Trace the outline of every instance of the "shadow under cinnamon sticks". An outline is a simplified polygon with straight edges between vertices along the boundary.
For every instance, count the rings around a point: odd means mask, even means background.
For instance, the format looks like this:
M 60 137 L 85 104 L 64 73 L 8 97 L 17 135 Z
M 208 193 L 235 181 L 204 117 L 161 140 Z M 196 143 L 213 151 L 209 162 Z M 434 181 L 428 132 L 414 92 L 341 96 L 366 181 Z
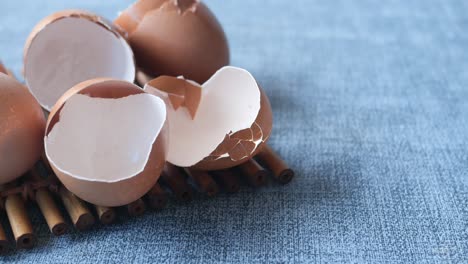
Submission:
M 2 224 L 0 222 L 0 254 L 4 254 L 8 251 L 10 247 L 10 243 L 7 237 L 4 229 Z
M 160 178 L 160 182 L 168 187 L 175 195 L 179 200 L 186 202 L 191 201 L 193 196 L 193 192 L 192 189 L 186 180 L 186 176 L 184 174 L 181 169 L 171 164 L 167 163 L 162 173 Z

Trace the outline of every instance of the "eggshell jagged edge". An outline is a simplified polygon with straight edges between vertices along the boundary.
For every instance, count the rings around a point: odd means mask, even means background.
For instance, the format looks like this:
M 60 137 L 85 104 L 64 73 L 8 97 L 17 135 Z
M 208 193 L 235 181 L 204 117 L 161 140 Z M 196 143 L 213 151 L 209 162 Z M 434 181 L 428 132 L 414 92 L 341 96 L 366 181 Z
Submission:
M 167 126 L 166 121 L 153 144 L 144 169 L 138 173 L 122 179 L 112 180 L 89 179 L 75 175 L 69 174 L 57 167 L 54 162 L 47 153 L 47 138 L 53 128 L 60 120 L 60 113 L 64 106 L 67 100 L 76 94 L 83 94 L 91 97 L 102 98 L 112 98 L 116 99 L 138 94 L 144 94 L 145 92 L 137 86 L 127 82 L 105 78 L 100 78 L 83 82 L 77 85 L 65 93 L 51 110 L 46 126 L 46 131 L 44 139 L 46 155 L 53 170 L 65 187 L 82 199 L 91 203 L 104 206 L 119 206 L 127 204 L 140 198 L 151 189 L 157 181 L 163 169 L 165 163 L 167 138 Z M 112 88 L 99 88 L 99 86 L 109 84 L 109 82 L 120 85 L 117 89 L 114 85 Z
M 191 79 L 201 83 L 205 81 L 218 69 L 229 64 L 230 59 L 229 44 L 225 33 L 217 18 L 201 0 L 138 0 L 120 14 L 114 22 L 123 31 L 127 32 L 127 38 L 134 51 L 140 70 L 154 76 L 161 74 L 176 76 L 182 74 Z M 189 43 L 192 48 L 180 48 L 180 45 L 165 45 L 158 47 L 160 45 L 151 45 L 160 38 L 167 39 L 171 42 L 175 37 L 176 43 Z M 205 61 L 204 65 L 196 67 L 186 62 Z M 159 30 L 160 34 L 156 35 L 154 32 Z M 167 25 L 163 29 L 159 25 Z M 167 57 L 163 54 L 172 54 Z M 185 29 L 190 26 L 190 31 Z M 186 34 L 181 34 L 182 30 Z
M 132 51 L 131 58 L 132 63 L 135 69 L 134 71 L 136 76 L 136 61 L 135 56 L 131 48 L 127 38 L 127 33 L 119 27 L 115 25 L 109 20 L 101 16 L 92 13 L 88 11 L 76 9 L 69 9 L 56 12 L 46 17 L 39 22 L 35 26 L 32 30 L 27 39 L 23 51 L 23 65 L 22 74 L 26 78 L 25 73 L 26 75 L 25 67 L 27 59 L 27 55 L 30 48 L 34 40 L 42 30 L 52 23 L 62 19 L 71 18 L 83 18 L 95 23 L 99 26 L 108 31 L 112 34 L 116 36 L 117 39 L 122 39 L 128 46 L 130 51 Z M 41 105 L 47 112 L 49 110 L 46 109 Z
M 120 28 L 115 26 L 112 22 L 102 17 L 87 11 L 75 9 L 66 10 L 60 11 L 48 16 L 39 22 L 32 30 L 27 39 L 23 52 L 23 58 L 25 59 L 30 46 L 37 35 L 41 31 L 50 24 L 56 21 L 61 19 L 73 17 L 78 18 L 84 18 L 94 22 L 115 35 L 119 38 L 124 37 L 126 33 L 120 30 Z
M 260 105 L 256 119 L 248 128 L 236 131 L 227 131 L 224 138 L 215 149 L 211 150 L 211 154 L 189 167 L 201 170 L 216 170 L 230 168 L 241 164 L 259 153 L 271 134 L 273 117 L 270 103 L 264 91 L 258 84 L 250 73 L 242 69 L 228 66 L 222 68 L 217 72 L 202 87 L 208 83 L 213 79 L 227 72 L 226 70 L 234 70 L 243 72 L 244 74 L 248 74 L 255 83 L 260 93 Z M 180 84 L 181 77 L 177 78 L 164 76 L 155 79 L 144 85 L 147 92 L 155 94 L 163 98 L 166 103 L 176 111 L 180 105 L 174 105 L 174 99 L 181 95 L 178 92 L 168 93 L 169 90 L 177 91 Z M 173 78 L 172 87 L 158 88 L 156 86 L 161 83 L 161 78 Z M 193 118 L 197 110 L 186 109 Z M 188 86 L 196 86 L 196 82 L 186 80 Z M 193 102 L 190 104 L 197 104 L 197 108 L 200 102 Z M 167 81 L 167 86 L 172 86 Z M 197 100 L 203 101 L 203 97 Z M 206 128 L 208 134 L 210 129 Z M 170 140 L 175 140 L 172 136 Z M 190 151 L 189 147 L 186 151 Z M 174 164 L 180 166 L 182 164 Z
M 178 2 L 181 0 L 138 0 L 135 2 L 126 9 L 124 11 L 120 12 L 119 16 L 115 21 L 115 23 L 127 29 L 127 33 L 130 34 L 135 30 L 136 30 L 139 24 L 144 18 L 147 15 L 151 12 L 158 9 L 163 8 L 164 5 L 170 4 L 178 9 L 180 14 L 186 11 L 195 12 L 198 5 L 202 2 L 199 0 L 185 0 Z M 188 4 L 184 2 L 188 2 Z

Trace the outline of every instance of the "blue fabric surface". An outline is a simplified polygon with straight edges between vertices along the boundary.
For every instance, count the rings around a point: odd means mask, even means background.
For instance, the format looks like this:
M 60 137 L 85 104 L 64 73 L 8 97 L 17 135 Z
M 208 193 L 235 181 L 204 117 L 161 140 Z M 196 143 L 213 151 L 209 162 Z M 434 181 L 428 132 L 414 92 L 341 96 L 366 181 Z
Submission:
M 393 0 L 389 1 L 307 0 L 286 1 L 276 0 L 262 1 L 212 0 L 206 2 L 218 16 L 226 30 L 232 50 L 232 64 L 250 70 L 266 90 L 273 106 L 275 122 L 271 145 L 296 169 L 297 177 L 287 187 L 272 183 L 261 189 L 243 188 L 240 193 L 208 199 L 200 196 L 187 205 L 172 201 L 162 212 L 150 212 L 139 218 L 122 217 L 116 225 L 98 227 L 86 233 L 73 232 L 59 238 L 50 236 L 44 221 L 38 213 L 32 214 L 40 244 L 32 251 L 18 251 L 0 259 L 4 261 L 47 263 L 149 262 L 158 263 L 332 263 L 468 263 L 468 2 L 460 0 Z M 132 1 L 119 1 L 3 0 L 0 7 L 0 58 L 19 75 L 22 64 L 22 50 L 26 37 L 35 23 L 53 11 L 65 8 L 85 8 L 112 18 Z

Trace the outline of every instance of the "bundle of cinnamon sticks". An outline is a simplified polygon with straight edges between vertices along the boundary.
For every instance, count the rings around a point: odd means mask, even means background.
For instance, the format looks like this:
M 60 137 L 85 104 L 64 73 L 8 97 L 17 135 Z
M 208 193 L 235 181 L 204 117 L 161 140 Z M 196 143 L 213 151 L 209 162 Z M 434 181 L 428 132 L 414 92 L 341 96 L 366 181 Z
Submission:
M 68 225 L 59 207 L 59 203 L 63 205 L 72 225 L 78 230 L 82 231 L 91 228 L 97 220 L 103 224 L 110 224 L 115 221 L 117 214 L 116 209 L 86 203 L 70 192 L 56 181 L 51 169 L 47 164 L 41 162 L 19 181 L 0 186 L 0 211 L 0 215 L 6 215 L 12 232 L 13 238 L 18 249 L 25 249 L 32 248 L 37 240 L 26 208 L 32 204 L 37 204 L 52 234 L 59 236 L 67 232 Z M 254 187 L 259 187 L 266 184 L 270 175 L 282 184 L 289 183 L 294 176 L 294 171 L 267 145 L 262 152 L 252 159 L 233 169 L 209 172 L 180 168 L 167 164 L 158 182 L 145 196 L 124 207 L 130 216 L 138 216 L 144 213 L 148 207 L 154 209 L 163 209 L 168 202 L 168 193 L 172 193 L 177 199 L 186 202 L 192 200 L 194 190 L 189 182 L 193 183 L 198 191 L 203 193 L 212 198 L 222 190 L 230 193 L 234 193 L 239 191 L 243 181 Z M 13 247 L 4 228 L 0 223 L 0 254 L 6 252 Z

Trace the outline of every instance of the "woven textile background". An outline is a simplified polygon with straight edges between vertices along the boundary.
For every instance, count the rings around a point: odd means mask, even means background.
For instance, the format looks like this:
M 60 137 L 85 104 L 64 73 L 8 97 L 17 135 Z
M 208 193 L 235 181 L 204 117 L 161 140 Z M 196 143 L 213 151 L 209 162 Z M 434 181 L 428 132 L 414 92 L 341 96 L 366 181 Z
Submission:
M 166 209 L 136 218 L 123 217 L 114 225 L 97 227 L 86 233 L 72 232 L 60 238 L 50 236 L 44 220 L 36 211 L 32 215 L 40 245 L 30 251 L 20 251 L 1 257 L 0 261 L 43 263 L 127 263 L 131 262 L 174 263 L 314 263 L 441 263 L 445 262 L 468 263 L 468 0 L 391 0 L 385 1 L 363 0 L 270 0 L 266 1 L 212 0 L 206 1 L 221 21 L 229 38 L 232 54 L 232 64 L 250 70 L 268 93 L 273 107 L 275 122 L 271 145 L 296 169 L 297 177 L 287 187 L 272 183 L 258 190 L 246 187 L 238 194 L 224 195 L 211 199 L 200 196 L 187 205 L 172 200 Z M 29 31 L 38 20 L 54 11 L 66 8 L 84 8 L 112 18 L 133 1 L 87 0 L 74 1 L 52 0 L 2 0 L 0 4 L 0 58 L 19 75 L 22 65 L 22 48 Z

